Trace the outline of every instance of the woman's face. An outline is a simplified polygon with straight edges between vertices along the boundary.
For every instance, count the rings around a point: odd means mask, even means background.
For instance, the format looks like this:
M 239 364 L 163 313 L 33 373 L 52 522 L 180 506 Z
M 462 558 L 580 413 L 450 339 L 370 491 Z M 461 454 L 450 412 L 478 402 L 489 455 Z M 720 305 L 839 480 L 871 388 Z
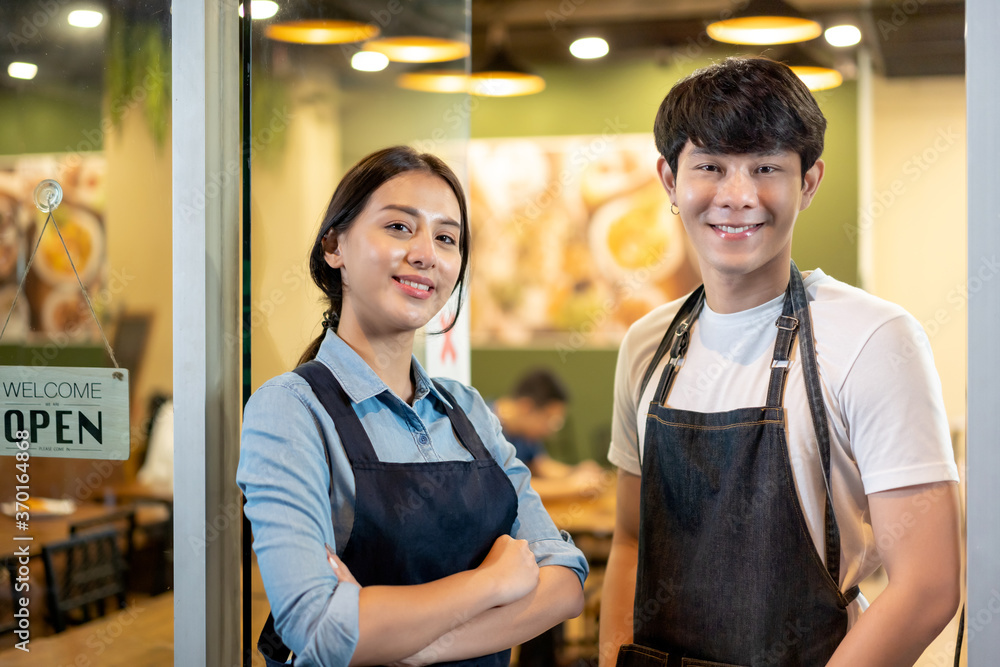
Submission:
M 461 263 L 459 244 L 462 231 L 460 208 L 455 195 L 445 180 L 431 173 L 410 171 L 388 180 L 373 193 L 364 209 L 347 229 L 336 236 L 335 242 L 324 244 L 326 263 L 342 273 L 343 301 L 338 331 L 347 334 L 358 331 L 369 337 L 411 332 L 423 326 L 444 307 L 458 280 Z

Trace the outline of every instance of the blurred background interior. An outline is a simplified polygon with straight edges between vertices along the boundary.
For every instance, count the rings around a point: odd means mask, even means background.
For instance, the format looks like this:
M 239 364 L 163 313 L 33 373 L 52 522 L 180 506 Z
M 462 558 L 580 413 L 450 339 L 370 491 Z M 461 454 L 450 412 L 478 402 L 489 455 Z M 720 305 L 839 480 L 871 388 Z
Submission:
M 698 269 L 655 177 L 651 119 L 670 86 L 692 71 L 730 54 L 763 54 L 801 68 L 828 119 L 826 180 L 811 208 L 799 217 L 793 254 L 800 268 L 817 268 L 904 306 L 924 324 L 933 347 L 962 468 L 966 376 L 966 262 L 964 10 L 963 0 L 753 0 L 254 0 L 252 51 L 252 386 L 292 368 L 307 343 L 320 332 L 321 308 L 304 260 L 323 210 L 342 172 L 375 148 L 402 142 L 443 156 L 465 178 L 472 214 L 474 254 L 468 315 L 471 381 L 487 399 L 501 396 L 527 368 L 548 367 L 572 390 L 564 427 L 547 441 L 549 455 L 564 463 L 606 462 L 616 348 L 629 324 L 656 305 L 681 296 L 698 284 Z M 0 7 L 0 317 L 6 318 L 33 247 L 39 250 L 0 344 L 0 365 L 103 366 L 109 361 L 58 239 L 42 228 L 30 195 L 41 178 L 59 179 L 66 197 L 56 216 L 100 321 L 131 378 L 132 456 L 125 462 L 38 458 L 32 465 L 34 495 L 74 502 L 72 514 L 52 517 L 53 543 L 69 536 L 71 524 L 101 518 L 118 532 L 127 594 L 140 601 L 169 590 L 171 515 L 169 405 L 172 387 L 171 168 L 172 113 L 170 0 L 5 0 Z M 564 631 L 556 659 L 564 665 L 593 657 L 600 564 L 613 516 L 611 475 L 600 491 L 583 499 L 585 519 L 572 525 L 597 565 L 587 615 Z M 813 25 L 793 44 L 720 42 L 719 21 L 764 13 L 796 15 Z M 31 607 L 56 631 L 56 616 L 41 596 Z M 0 574 L 0 630 L 10 607 L 10 590 Z M 572 524 L 581 512 L 556 504 L 552 516 Z M 266 617 L 266 597 L 255 589 L 255 627 Z M 218 180 L 241 178 L 237 156 Z M 12 460 L 0 459 L 0 480 L 12 479 Z M 13 488 L 0 481 L 0 501 L 13 500 Z M 122 641 L 104 655 L 127 654 Z M 97 650 L 74 644 L 77 656 Z

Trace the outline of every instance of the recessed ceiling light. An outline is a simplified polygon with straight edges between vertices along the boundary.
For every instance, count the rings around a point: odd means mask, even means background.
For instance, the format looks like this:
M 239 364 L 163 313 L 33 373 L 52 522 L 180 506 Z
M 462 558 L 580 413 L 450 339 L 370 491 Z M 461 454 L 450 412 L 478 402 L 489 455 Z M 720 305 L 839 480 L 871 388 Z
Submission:
M 8 67 L 8 75 L 13 78 L 28 80 L 32 79 L 36 76 L 38 69 L 37 65 L 31 63 L 21 62 L 12 62 Z
M 251 8 L 252 20 L 260 20 L 273 17 L 277 12 L 279 8 L 278 4 L 272 0 L 251 0 Z M 242 2 L 239 7 L 239 16 L 244 17 L 244 12 Z
M 609 45 L 605 40 L 599 37 L 587 37 L 578 39 L 571 44 L 569 49 L 572 55 L 580 59 L 593 59 L 603 57 L 609 53 Z
M 856 26 L 844 24 L 832 27 L 827 29 L 824 34 L 826 41 L 830 44 L 837 47 L 845 47 L 854 45 L 860 43 L 862 35 L 861 32 Z
M 102 13 L 98 11 L 88 10 L 74 10 L 69 13 L 68 18 L 68 23 L 74 27 L 85 28 L 94 28 L 98 26 L 102 23 L 104 17 Z
M 370 51 L 359 51 L 352 56 L 351 63 L 352 68 L 359 71 L 372 72 L 382 71 L 389 65 L 389 58 L 381 53 Z

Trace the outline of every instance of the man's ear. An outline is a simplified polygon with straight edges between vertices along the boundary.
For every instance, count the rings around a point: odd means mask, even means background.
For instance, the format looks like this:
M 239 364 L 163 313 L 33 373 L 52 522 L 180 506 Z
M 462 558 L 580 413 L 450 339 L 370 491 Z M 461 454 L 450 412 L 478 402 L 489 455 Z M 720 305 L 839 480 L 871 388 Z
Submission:
M 341 268 L 344 264 L 339 245 L 339 240 L 337 235 L 331 228 L 322 238 L 321 242 L 323 247 L 325 260 L 328 265 L 335 269 Z
M 657 161 L 657 170 L 659 178 L 673 206 L 677 204 L 675 196 L 676 186 L 676 179 L 666 159 L 661 155 Z
M 811 203 L 819 187 L 825 172 L 825 163 L 818 159 L 810 169 L 806 171 L 803 179 L 802 198 L 800 206 L 800 211 L 805 210 Z

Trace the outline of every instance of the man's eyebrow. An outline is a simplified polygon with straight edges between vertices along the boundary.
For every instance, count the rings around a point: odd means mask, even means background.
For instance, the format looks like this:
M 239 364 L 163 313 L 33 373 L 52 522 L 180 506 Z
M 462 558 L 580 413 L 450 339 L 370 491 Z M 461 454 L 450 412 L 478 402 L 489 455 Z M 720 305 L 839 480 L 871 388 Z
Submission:
M 705 147 L 696 147 L 691 150 L 689 155 L 694 156 L 720 156 L 736 154 L 745 155 L 751 155 L 761 157 L 771 157 L 786 152 L 786 149 L 778 148 L 774 148 L 766 151 L 746 153 L 734 153 L 730 151 L 720 150 L 715 150 Z
M 394 210 L 402 212 L 414 217 L 418 217 L 420 214 L 417 208 L 399 204 L 388 204 L 382 208 L 383 211 L 388 210 Z M 449 217 L 444 217 L 439 221 L 443 224 L 461 228 L 461 224 Z

